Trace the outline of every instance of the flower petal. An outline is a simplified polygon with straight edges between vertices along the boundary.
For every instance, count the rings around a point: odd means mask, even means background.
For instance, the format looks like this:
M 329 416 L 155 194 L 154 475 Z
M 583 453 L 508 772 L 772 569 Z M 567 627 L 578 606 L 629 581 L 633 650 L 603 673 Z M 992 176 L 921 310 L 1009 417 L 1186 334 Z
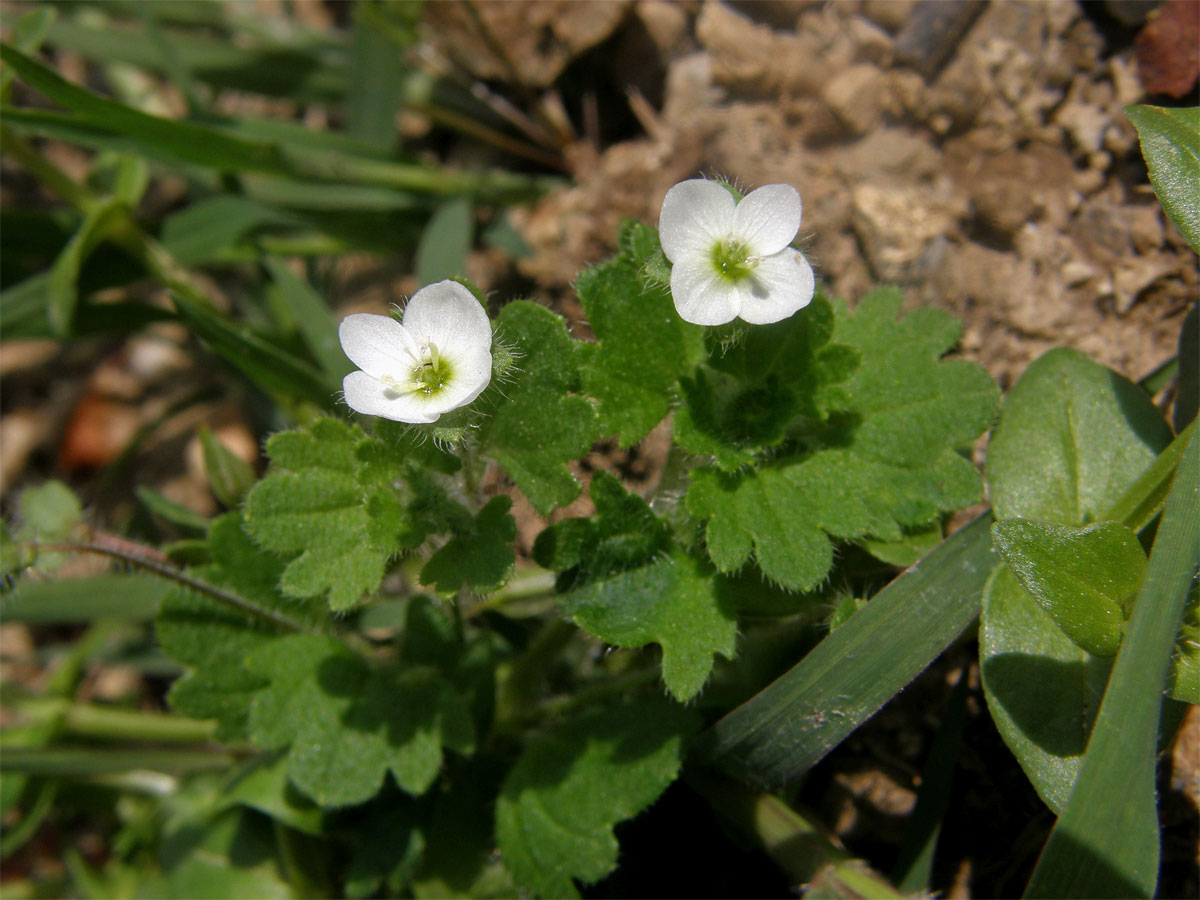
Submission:
M 400 394 L 364 372 L 357 371 L 349 374 L 343 379 L 343 389 L 345 401 L 350 408 L 362 414 L 380 417 L 402 422 L 427 424 L 435 421 L 442 410 L 435 410 L 417 393 Z
M 401 372 L 408 373 L 419 360 L 418 349 L 405 327 L 388 316 L 368 314 L 352 314 L 343 319 L 339 326 L 339 339 L 344 352 L 351 361 L 370 376 L 397 375 Z
M 739 316 L 750 324 L 767 324 L 785 319 L 810 303 L 814 295 L 815 283 L 813 270 L 803 254 L 790 248 L 760 261 L 751 277 L 739 283 L 743 292 Z
M 789 245 L 796 236 L 801 222 L 802 204 L 798 191 L 789 184 L 773 184 L 761 187 L 745 196 L 738 204 L 733 214 L 731 229 L 734 236 L 743 241 L 755 256 L 769 256 L 779 252 Z
M 684 260 L 674 265 L 671 274 L 671 291 L 675 306 L 680 316 L 686 321 L 701 325 L 719 325 L 733 320 L 739 313 L 741 303 L 737 285 L 720 277 L 710 263 L 702 260 L 696 261 Z
M 445 412 L 471 403 L 480 395 L 490 382 L 492 371 L 492 359 L 489 351 L 461 355 L 447 354 L 446 358 L 451 367 L 451 378 L 438 394 L 428 399 L 429 408 L 440 407 L 440 412 Z
M 421 345 L 432 340 L 440 352 L 454 354 L 456 347 L 462 353 L 481 348 L 490 351 L 492 336 L 491 324 L 487 314 L 479 302 L 467 288 L 457 282 L 445 280 L 427 286 L 417 291 L 404 309 L 403 324 L 411 336 Z
M 735 200 L 728 190 L 716 182 L 700 179 L 693 179 L 676 184 L 667 192 L 662 205 L 659 222 L 660 241 L 666 258 L 676 263 L 690 255 L 710 254 L 714 244 L 729 235 L 735 207 Z

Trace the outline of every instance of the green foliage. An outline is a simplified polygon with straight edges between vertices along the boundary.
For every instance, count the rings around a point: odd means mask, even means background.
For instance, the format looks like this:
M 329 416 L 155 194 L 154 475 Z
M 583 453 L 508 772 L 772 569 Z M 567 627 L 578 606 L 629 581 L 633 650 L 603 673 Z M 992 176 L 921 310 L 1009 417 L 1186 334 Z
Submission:
M 676 437 L 687 449 L 712 451 L 717 467 L 694 471 L 686 502 L 689 513 L 706 521 L 707 552 L 721 572 L 735 572 L 753 556 L 766 576 L 787 589 L 812 590 L 826 578 L 833 564 L 833 540 L 901 542 L 906 531 L 932 527 L 941 513 L 978 501 L 980 484 L 972 465 L 955 450 L 975 438 L 990 423 L 998 391 L 983 369 L 961 361 L 938 362 L 958 338 L 958 325 L 950 316 L 921 309 L 899 320 L 900 293 L 882 289 L 863 299 L 853 316 L 840 303 L 831 307 L 821 298 L 787 322 L 754 331 L 744 344 L 713 363 L 725 377 L 765 371 L 752 388 L 719 390 L 702 375 L 687 385 L 688 405 L 676 419 Z M 776 458 L 753 470 L 759 453 L 774 446 Z
M 1043 799 L 1054 809 L 1061 810 L 1075 781 L 1110 665 L 1088 653 L 1083 647 L 1113 653 L 1121 639 L 1130 584 L 1135 590 L 1142 574 L 1133 557 L 1141 551 L 1119 524 L 1085 525 L 1105 520 L 1169 441 L 1171 432 L 1144 392 L 1127 380 L 1072 350 L 1052 350 L 1031 365 L 1009 394 L 989 445 L 987 472 L 999 537 L 1004 536 L 1017 573 L 999 571 L 984 596 L 980 642 L 983 683 L 993 721 Z M 1029 533 L 1058 551 L 1044 554 L 1019 538 Z M 1026 587 L 1042 594 L 1036 601 Z
M 1155 192 L 1168 216 L 1175 224 L 1193 249 L 1200 253 L 1200 108 L 1168 108 L 1140 105 L 1126 107 L 1125 112 L 1137 130 L 1143 154 Z
M 1145 393 L 1134 384 L 1072 349 L 1050 350 L 1030 366 L 1009 393 L 1000 420 L 989 443 L 987 465 L 990 498 L 998 520 L 1018 517 L 1037 521 L 1079 525 L 1104 518 L 1108 510 L 1170 440 L 1170 430 Z
M 1117 652 L 1131 607 L 1145 571 L 1146 557 L 1135 533 L 1119 523 L 1105 522 L 1084 526 L 1069 526 L 1010 519 L 997 523 L 992 530 L 996 544 L 1011 572 L 1068 637 L 1093 656 L 1112 656 Z
M 601 434 L 618 434 L 621 447 L 628 447 L 643 438 L 667 413 L 678 377 L 695 367 L 703 358 L 703 329 L 680 320 L 666 286 L 648 278 L 644 271 L 646 257 L 659 251 L 656 230 L 640 223 L 625 223 L 620 238 L 621 251 L 616 257 L 580 272 L 575 287 L 598 343 L 590 348 L 582 372 L 584 391 L 596 400 Z
M 321 806 L 334 807 L 364 803 L 380 790 L 386 773 L 390 771 L 401 789 L 416 795 L 426 791 L 441 768 L 443 746 L 470 753 L 475 738 L 466 702 L 439 674 L 423 666 L 372 665 L 333 639 L 312 635 L 293 635 L 259 648 L 246 660 L 249 670 L 269 684 L 250 703 L 249 736 L 256 745 L 268 750 L 287 750 L 287 776 L 300 790 Z
M 455 533 L 451 539 L 432 556 L 421 572 L 422 583 L 436 586 L 438 592 L 454 594 L 463 585 L 474 591 L 486 593 L 502 586 L 511 574 L 515 560 L 515 555 L 510 545 L 517 535 L 515 522 L 509 512 L 512 499 L 502 496 L 491 499 L 467 525 Z
M 591 496 L 598 512 L 591 519 L 566 519 L 545 530 L 535 543 L 534 556 L 541 564 L 559 571 L 560 609 L 588 633 L 619 647 L 634 648 L 657 642 L 662 648 L 662 675 L 668 689 L 681 702 L 696 696 L 709 676 L 715 654 L 732 657 L 735 649 L 736 615 L 706 566 L 681 550 L 669 551 L 669 533 L 642 499 L 625 491 L 614 477 L 599 471 L 592 478 Z
M 579 897 L 575 879 L 587 884 L 600 880 L 615 867 L 619 850 L 612 828 L 651 805 L 680 772 L 684 742 L 698 725 L 693 714 L 673 704 L 648 700 L 585 713 L 531 740 L 505 781 L 496 805 L 496 837 L 504 863 L 523 888 L 541 897 Z
M 217 718 L 220 724 L 219 735 L 227 740 L 245 737 L 249 700 L 266 683 L 245 666 L 249 653 L 278 639 L 287 629 L 265 617 L 232 606 L 204 593 L 175 587 L 163 599 L 155 628 L 162 649 L 191 670 L 173 684 L 169 696 L 171 707 L 181 714 L 201 718 Z M 281 613 L 306 622 L 320 621 L 321 610 L 310 604 L 300 604 L 281 596 L 278 585 L 284 565 L 274 556 L 257 548 L 243 529 L 241 512 L 230 512 L 212 521 L 208 542 L 212 562 L 191 573 L 205 583 L 234 592 L 264 610 Z
M 210 489 L 215 497 L 228 508 L 236 507 L 255 481 L 255 476 L 252 467 L 223 445 L 208 428 L 202 428 L 199 432 L 206 472 Z
M 247 494 L 245 506 L 246 529 L 266 549 L 291 557 L 282 575 L 281 588 L 288 597 L 307 598 L 328 594 L 330 606 L 337 611 L 349 610 L 380 585 L 390 557 L 425 540 L 424 522 L 414 509 L 407 508 L 392 482 L 403 473 L 402 465 L 383 443 L 367 439 L 357 427 L 331 419 L 318 419 L 309 429 L 278 433 L 268 441 L 266 451 L 272 462 L 271 471 Z
M 1183 620 L 1172 661 L 1172 667 L 1170 691 L 1173 698 L 1185 703 L 1196 704 L 1200 703 L 1200 585 L 1193 584 L 1185 610 Z
M 482 428 L 481 444 L 503 466 L 535 508 L 544 514 L 575 499 L 581 488 L 566 464 L 588 452 L 597 435 L 596 416 L 589 402 L 577 393 L 581 388 L 580 371 L 582 347 L 569 336 L 562 318 L 531 302 L 519 301 L 506 305 L 499 316 L 497 335 L 517 352 L 519 373 L 504 390 L 508 400 Z

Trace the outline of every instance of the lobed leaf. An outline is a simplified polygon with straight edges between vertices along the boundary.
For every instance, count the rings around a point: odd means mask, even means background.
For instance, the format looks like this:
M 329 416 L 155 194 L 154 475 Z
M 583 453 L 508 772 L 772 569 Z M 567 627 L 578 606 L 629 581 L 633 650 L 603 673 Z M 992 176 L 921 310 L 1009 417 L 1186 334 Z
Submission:
M 509 512 L 512 502 L 508 496 L 499 496 L 491 499 L 465 528 L 458 531 L 429 560 L 422 569 L 420 577 L 422 584 L 435 585 L 438 592 L 455 594 L 463 584 L 469 589 L 481 593 L 486 593 L 497 589 L 505 583 L 511 574 L 515 563 L 515 553 L 510 545 L 517 537 L 516 523 Z
M 684 708 L 658 700 L 642 700 L 613 708 L 592 710 L 532 739 L 505 780 L 495 810 L 496 839 L 505 865 L 522 888 L 541 897 L 579 897 L 576 879 L 586 884 L 600 880 L 616 866 L 619 849 L 612 828 L 651 805 L 679 774 L 684 740 L 698 727 L 695 715 Z
M 597 435 L 597 417 L 589 402 L 579 394 L 581 345 L 571 339 L 561 317 L 529 301 L 516 301 L 505 306 L 498 319 L 497 338 L 509 343 L 518 355 L 519 373 L 505 391 L 509 399 L 482 428 L 481 443 L 506 470 L 537 510 L 545 514 L 573 500 L 581 489 L 566 463 L 587 453 Z
M 248 657 L 247 668 L 269 684 L 252 701 L 249 717 L 249 736 L 260 748 L 278 750 L 287 748 L 288 779 L 317 803 L 328 808 L 362 803 L 380 791 L 386 773 L 390 771 L 401 788 L 414 795 L 426 791 L 441 768 L 443 744 L 468 753 L 474 744 L 473 728 L 466 704 L 441 676 L 426 668 L 388 665 L 374 667 L 333 639 L 312 635 L 293 635 L 262 647 Z
M 703 329 L 683 321 L 676 312 L 668 288 L 645 277 L 638 253 L 646 253 L 651 238 L 657 243 L 655 230 L 643 224 L 625 223 L 620 240 L 623 250 L 613 259 L 580 272 L 575 287 L 598 343 L 588 354 L 581 373 L 585 392 L 596 399 L 601 433 L 618 435 L 620 446 L 627 447 L 642 439 L 667 414 L 678 377 L 694 368 L 704 358 Z
M 628 570 L 587 584 L 562 595 L 558 601 L 561 612 L 590 634 L 618 647 L 635 648 L 658 642 L 662 649 L 662 677 L 670 694 L 683 703 L 698 694 L 709 676 L 717 653 L 729 659 L 735 654 L 737 626 L 735 613 L 705 565 L 679 550 L 669 555 L 642 567 Z

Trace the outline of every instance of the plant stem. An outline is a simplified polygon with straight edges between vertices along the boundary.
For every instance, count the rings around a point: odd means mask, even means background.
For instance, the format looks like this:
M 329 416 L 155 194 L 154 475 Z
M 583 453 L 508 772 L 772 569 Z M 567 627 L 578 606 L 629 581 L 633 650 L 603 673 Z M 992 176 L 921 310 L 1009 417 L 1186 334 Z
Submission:
M 3 750 L 3 771 L 44 776 L 88 777 L 101 774 L 137 770 L 193 771 L 225 770 L 237 760 L 235 755 L 223 749 L 124 749 L 102 749 L 94 747 L 14 747 Z
M 167 564 L 121 547 L 95 543 L 72 542 L 52 543 L 29 542 L 36 551 L 84 553 L 93 553 L 117 559 L 127 564 L 159 575 L 226 605 L 242 613 L 261 619 L 289 632 L 296 633 L 310 631 L 306 627 L 279 612 L 261 607 L 225 590 L 201 581 Z

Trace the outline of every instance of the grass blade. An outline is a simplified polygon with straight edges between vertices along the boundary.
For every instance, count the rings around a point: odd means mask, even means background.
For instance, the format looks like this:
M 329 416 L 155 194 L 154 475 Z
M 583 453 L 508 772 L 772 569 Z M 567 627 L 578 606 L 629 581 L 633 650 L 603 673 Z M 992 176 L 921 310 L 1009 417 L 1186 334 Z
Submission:
M 1198 565 L 1197 546 L 1200 541 L 1200 443 L 1194 433 L 1186 448 L 1167 501 L 1145 577 L 1110 679 L 1075 787 L 1032 876 L 1025 897 L 1152 897 L 1155 892 L 1160 852 L 1155 787 L 1158 731 L 1163 692 L 1187 594 Z
M 306 345 L 329 381 L 339 384 L 344 376 L 354 368 L 341 348 L 336 325 L 325 302 L 308 283 L 293 273 L 283 261 L 275 258 L 268 258 L 263 262 L 274 284 L 272 289 L 277 292 L 296 322 L 296 326 Z
M 734 709 L 698 738 L 694 751 L 698 756 L 721 765 L 748 782 L 771 790 L 812 766 L 885 703 L 940 654 L 978 615 L 984 586 L 998 559 L 991 548 L 990 512 L 958 532 L 877 595 L 868 605 L 826 638 L 797 665 L 749 701 Z
M 0 597 L 0 617 L 7 622 L 40 623 L 81 623 L 101 619 L 148 620 L 155 616 L 162 598 L 171 585 L 166 580 L 133 574 L 106 574 L 88 578 L 39 581 L 25 578 L 11 591 Z

